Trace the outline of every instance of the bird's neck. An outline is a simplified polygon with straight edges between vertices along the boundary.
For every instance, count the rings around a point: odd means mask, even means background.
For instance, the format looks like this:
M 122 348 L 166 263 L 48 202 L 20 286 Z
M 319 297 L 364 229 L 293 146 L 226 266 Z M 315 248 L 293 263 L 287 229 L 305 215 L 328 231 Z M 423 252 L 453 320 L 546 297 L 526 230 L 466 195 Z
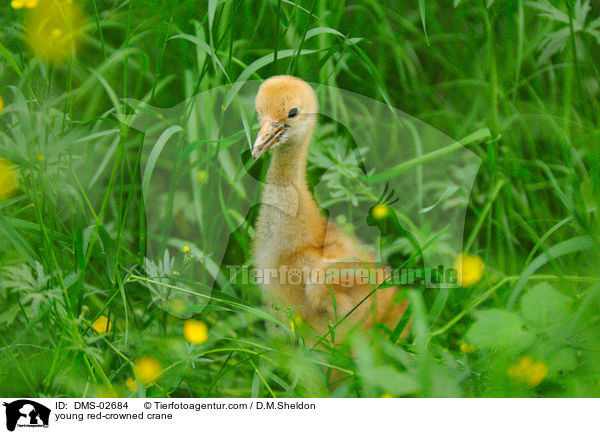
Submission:
M 259 238 L 272 238 L 281 240 L 280 248 L 284 250 L 292 250 L 300 245 L 315 244 L 313 238 L 324 231 L 324 222 L 319 209 L 313 197 L 308 188 L 306 178 L 306 166 L 311 135 L 307 135 L 300 143 L 288 143 L 274 150 L 272 160 L 267 175 L 266 184 L 263 190 L 261 212 L 259 220 Z
M 308 134 L 297 142 L 289 142 L 281 146 L 274 150 L 272 159 L 267 176 L 267 184 L 270 184 L 283 187 L 290 186 L 297 188 L 306 188 L 306 168 L 308 153 L 308 149 L 312 135 Z

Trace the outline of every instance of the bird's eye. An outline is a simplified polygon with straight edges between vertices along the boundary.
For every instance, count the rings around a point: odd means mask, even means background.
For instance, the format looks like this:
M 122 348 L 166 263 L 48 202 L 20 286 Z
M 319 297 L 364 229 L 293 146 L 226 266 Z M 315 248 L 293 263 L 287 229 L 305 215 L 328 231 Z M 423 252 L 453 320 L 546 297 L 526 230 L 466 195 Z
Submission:
M 298 113 L 298 109 L 296 108 L 294 108 L 290 110 L 288 114 L 288 118 L 292 118 L 296 116 Z

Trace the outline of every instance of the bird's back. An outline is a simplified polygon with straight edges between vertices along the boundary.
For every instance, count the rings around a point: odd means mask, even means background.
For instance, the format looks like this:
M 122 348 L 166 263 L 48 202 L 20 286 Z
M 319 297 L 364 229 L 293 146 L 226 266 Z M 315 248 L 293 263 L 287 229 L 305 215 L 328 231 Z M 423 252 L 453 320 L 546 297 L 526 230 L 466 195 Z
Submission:
M 324 334 L 328 329 L 329 325 L 348 315 L 347 320 L 342 323 L 336 333 L 340 337 L 352 326 L 370 327 L 375 323 L 383 323 L 393 328 L 403 316 L 407 306 L 406 302 L 395 303 L 397 289 L 392 287 L 376 289 L 386 278 L 385 269 L 374 261 L 374 255 L 357 240 L 345 234 L 338 226 L 319 215 L 317 219 L 313 216 L 309 224 L 311 231 L 306 231 L 307 221 L 300 216 L 293 218 L 273 215 L 281 212 L 263 207 L 259 221 L 255 246 L 255 264 L 263 269 L 276 270 L 277 278 L 265 285 L 274 302 L 296 309 L 306 322 L 314 328 L 317 334 Z M 289 240 L 300 241 L 290 244 Z M 268 234 L 263 233 L 268 226 Z

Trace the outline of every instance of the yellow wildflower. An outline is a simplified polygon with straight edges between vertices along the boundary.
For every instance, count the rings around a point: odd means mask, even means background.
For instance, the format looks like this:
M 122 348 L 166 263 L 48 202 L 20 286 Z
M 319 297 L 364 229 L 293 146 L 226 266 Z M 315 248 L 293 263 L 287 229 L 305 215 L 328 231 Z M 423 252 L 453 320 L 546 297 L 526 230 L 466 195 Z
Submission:
M 31 9 L 35 8 L 38 4 L 40 0 L 12 0 L 11 3 L 11 7 L 14 9 L 21 9 L 24 7 Z
M 141 382 L 148 386 L 152 385 L 159 380 L 162 374 L 162 367 L 160 363 L 156 358 L 149 356 L 143 356 L 135 361 L 134 368 L 134 374 L 137 379 Z
M 394 398 L 394 396 L 392 394 L 388 393 L 383 393 L 381 396 L 381 398 Z
M 295 333 L 296 333 L 296 326 L 300 326 L 303 322 L 303 319 L 301 315 L 297 314 L 290 320 L 290 327 L 292 332 Z
M 131 377 L 127 379 L 125 383 L 126 387 L 132 392 L 136 392 L 137 390 L 137 382 Z
M 475 351 L 475 347 L 473 345 L 463 342 L 460 347 L 461 351 L 466 354 L 471 353 Z
M 50 34 L 51 38 L 59 38 L 61 35 L 62 37 L 62 30 L 59 28 L 55 28 L 51 30 Z
M 208 182 L 209 176 L 208 172 L 207 172 L 203 170 L 198 170 L 196 174 L 196 179 L 197 183 L 201 184 L 205 184 Z
M 106 316 L 102 315 L 96 319 L 92 325 L 92 326 L 96 332 L 100 334 L 107 333 L 111 330 L 112 325 L 108 318 Z
M 372 213 L 373 217 L 379 220 L 384 218 L 388 216 L 390 211 L 389 212 L 389 208 L 385 205 L 381 204 L 377 204 L 372 210 Z
M 13 164 L 6 160 L 0 159 L 0 200 L 4 200 L 9 198 L 15 195 L 18 189 L 18 172 L 16 168 Z
M 185 321 L 183 331 L 185 339 L 189 342 L 195 344 L 200 344 L 204 342 L 208 339 L 208 332 L 206 324 L 200 321 L 193 319 L 189 319 Z
M 25 5 L 25 1 L 23 0 L 12 0 L 11 3 L 11 7 L 16 10 L 23 8 Z
M 458 284 L 464 287 L 472 286 L 481 280 L 483 276 L 484 266 L 484 262 L 479 256 L 466 253 L 461 253 L 455 261 L 454 266 L 457 272 Z
M 546 376 L 548 372 L 548 367 L 545 362 L 541 360 L 536 361 L 535 362 L 531 356 L 527 355 L 520 358 L 515 365 L 512 365 L 508 370 L 509 377 L 533 387 L 539 385 Z
M 187 254 L 191 252 L 191 249 L 187 244 L 182 247 L 182 252 L 185 254 Z
M 28 42 L 35 55 L 52 62 L 62 62 L 73 55 L 80 39 L 84 21 L 83 14 L 75 2 L 67 0 L 12 0 L 18 4 L 29 5 L 35 5 L 26 18 L 25 26 Z
M 1 96 L 0 99 L 0 114 L 1 114 L 4 108 L 4 102 Z

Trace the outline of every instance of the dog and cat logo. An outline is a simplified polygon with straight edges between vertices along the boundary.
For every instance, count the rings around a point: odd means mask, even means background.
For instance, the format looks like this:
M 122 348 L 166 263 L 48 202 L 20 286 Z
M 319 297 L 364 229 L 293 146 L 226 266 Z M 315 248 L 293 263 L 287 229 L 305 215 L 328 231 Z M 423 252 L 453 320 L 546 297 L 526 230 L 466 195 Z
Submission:
M 30 428 L 39 427 L 48 427 L 51 410 L 43 405 L 31 400 L 21 399 L 23 400 L 17 400 L 10 403 L 2 403 L 6 408 L 6 427 L 10 432 L 14 431 L 16 427 L 26 427 Z

